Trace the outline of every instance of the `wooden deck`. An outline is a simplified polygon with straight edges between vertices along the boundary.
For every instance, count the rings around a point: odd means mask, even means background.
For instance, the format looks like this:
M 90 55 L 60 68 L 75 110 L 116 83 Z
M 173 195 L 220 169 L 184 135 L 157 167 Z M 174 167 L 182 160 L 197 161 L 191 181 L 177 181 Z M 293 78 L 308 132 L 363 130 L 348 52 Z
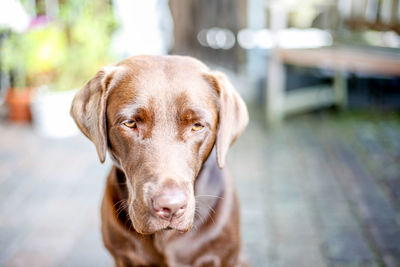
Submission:
M 292 118 L 279 128 L 267 131 L 256 115 L 262 112 L 253 112 L 252 121 L 248 129 L 229 153 L 228 164 L 237 184 L 241 202 L 243 246 L 249 261 L 254 266 L 305 266 L 400 266 L 400 116 L 395 114 L 338 114 L 327 112 Z M 42 139 L 27 126 L 18 126 L 1 123 L 0 128 L 0 266 L 113 266 L 112 259 L 103 247 L 99 227 L 99 205 L 109 164 L 101 165 L 92 144 L 82 136 L 59 140 Z

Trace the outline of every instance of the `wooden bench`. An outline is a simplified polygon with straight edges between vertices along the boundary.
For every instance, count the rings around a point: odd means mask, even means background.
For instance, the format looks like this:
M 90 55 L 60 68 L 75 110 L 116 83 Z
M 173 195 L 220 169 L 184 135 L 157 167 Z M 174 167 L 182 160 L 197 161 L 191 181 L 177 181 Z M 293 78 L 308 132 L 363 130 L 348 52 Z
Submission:
M 269 123 L 273 123 L 281 121 L 286 115 L 309 110 L 325 106 L 336 105 L 340 107 L 345 107 L 347 103 L 347 88 L 344 74 L 348 72 L 384 75 L 393 76 L 400 76 L 400 54 L 389 50 L 368 49 L 334 46 L 329 47 L 306 49 L 286 49 L 276 48 L 272 53 L 269 61 L 268 72 L 268 78 L 266 95 L 267 99 L 266 108 L 267 119 Z M 316 86 L 298 89 L 291 92 L 286 92 L 285 87 L 286 77 L 284 64 L 332 70 L 335 73 L 332 85 L 326 85 Z

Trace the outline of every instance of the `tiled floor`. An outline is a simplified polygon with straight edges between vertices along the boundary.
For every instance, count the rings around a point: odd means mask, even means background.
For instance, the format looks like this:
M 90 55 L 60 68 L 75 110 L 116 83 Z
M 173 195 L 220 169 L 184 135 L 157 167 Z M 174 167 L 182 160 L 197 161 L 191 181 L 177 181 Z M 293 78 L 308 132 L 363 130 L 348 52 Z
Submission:
M 228 162 L 237 185 L 241 201 L 244 250 L 252 266 L 318 266 L 400 266 L 400 117 L 395 115 L 353 114 L 336 115 L 325 112 L 289 119 L 282 127 L 267 131 L 254 114 L 248 129 L 230 151 Z M 105 179 L 110 164 L 99 164 L 93 145 L 82 136 L 59 140 L 48 140 L 37 135 L 30 127 L 4 124 L 0 125 L 0 266 L 113 266 L 112 259 L 102 245 L 99 227 L 99 207 Z

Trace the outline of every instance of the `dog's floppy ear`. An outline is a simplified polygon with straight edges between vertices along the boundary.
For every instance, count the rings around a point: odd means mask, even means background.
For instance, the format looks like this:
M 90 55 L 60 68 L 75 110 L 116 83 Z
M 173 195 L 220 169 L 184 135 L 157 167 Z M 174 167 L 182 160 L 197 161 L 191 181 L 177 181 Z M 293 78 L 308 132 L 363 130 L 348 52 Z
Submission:
M 219 100 L 219 119 L 217 131 L 216 142 L 217 161 L 219 168 L 223 168 L 225 164 L 225 160 L 227 152 L 230 146 L 244 130 L 248 123 L 249 119 L 247 108 L 242 98 L 236 91 L 226 76 L 220 72 L 216 71 L 206 74 L 206 79 L 213 85 L 217 92 Z
M 73 100 L 70 113 L 79 128 L 95 145 L 101 163 L 105 162 L 106 155 L 107 141 L 106 116 L 106 102 L 111 81 L 114 74 L 118 67 L 103 67 L 82 89 L 78 91 Z

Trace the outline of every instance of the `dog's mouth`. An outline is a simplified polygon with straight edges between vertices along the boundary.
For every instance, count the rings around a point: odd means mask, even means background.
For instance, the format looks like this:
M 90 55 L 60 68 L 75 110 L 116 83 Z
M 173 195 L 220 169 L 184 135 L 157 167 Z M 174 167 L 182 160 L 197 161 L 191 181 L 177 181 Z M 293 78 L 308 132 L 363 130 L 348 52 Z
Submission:
M 152 217 L 148 218 L 146 223 L 142 223 L 134 217 L 129 216 L 131 220 L 133 228 L 139 233 L 147 235 L 157 233 L 155 232 L 170 231 L 175 231 L 181 233 L 185 233 L 189 231 L 192 227 L 194 221 L 186 220 L 183 221 L 179 220 L 164 221 L 160 219 Z
M 180 223 L 171 221 L 168 225 L 162 226 L 160 225 L 154 229 L 153 230 L 154 232 L 169 231 L 175 231 L 181 233 L 185 233 L 189 231 L 192 227 L 192 224 Z
M 191 228 L 192 227 L 181 229 L 182 228 L 177 228 L 169 226 L 166 227 L 160 230 L 163 231 L 169 231 L 173 230 L 181 233 L 185 233 L 189 231 Z
M 165 227 L 156 229 L 144 229 L 140 230 L 135 228 L 135 230 L 141 234 L 149 235 L 154 234 L 157 232 L 161 232 L 166 231 L 166 232 L 175 231 L 179 233 L 184 233 L 188 232 L 191 228 L 192 227 L 187 228 L 183 228 L 168 226 Z

